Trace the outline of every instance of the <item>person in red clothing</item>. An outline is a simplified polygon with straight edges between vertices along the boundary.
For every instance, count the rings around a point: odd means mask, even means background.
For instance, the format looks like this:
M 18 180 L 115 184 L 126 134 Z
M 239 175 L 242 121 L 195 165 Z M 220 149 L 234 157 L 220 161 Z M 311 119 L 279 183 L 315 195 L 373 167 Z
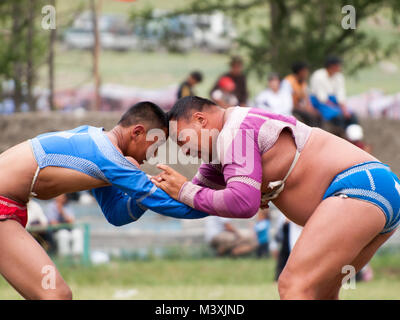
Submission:
M 210 92 L 210 97 L 212 93 L 218 88 L 220 79 L 224 77 L 228 77 L 232 79 L 235 84 L 235 88 L 232 93 L 238 101 L 238 105 L 242 106 L 246 106 L 248 97 L 247 83 L 247 79 L 243 71 L 243 62 L 242 58 L 238 56 L 231 57 L 230 66 L 230 70 L 226 73 L 220 76 L 213 87 Z
M 236 86 L 233 80 L 229 77 L 225 76 L 220 79 L 218 83 L 218 86 L 211 94 L 212 99 L 220 106 L 224 108 L 226 108 L 233 107 L 238 105 L 238 100 L 234 94 L 234 89 L 235 91 Z

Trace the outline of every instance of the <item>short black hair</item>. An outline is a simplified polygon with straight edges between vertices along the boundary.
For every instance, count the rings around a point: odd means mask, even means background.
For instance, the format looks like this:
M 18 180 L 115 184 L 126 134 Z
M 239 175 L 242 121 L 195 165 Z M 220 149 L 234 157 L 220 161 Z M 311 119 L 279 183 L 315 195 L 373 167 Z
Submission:
M 184 117 L 184 118 L 188 119 L 190 115 L 190 111 L 194 110 L 197 111 L 203 111 L 204 107 L 217 105 L 210 100 L 196 96 L 188 96 L 180 99 L 176 102 L 172 108 L 168 113 L 168 120 L 178 120 Z
M 168 128 L 168 120 L 167 115 L 160 107 L 153 103 L 148 101 L 144 101 L 136 104 L 129 108 L 123 115 L 118 123 L 120 125 L 123 127 L 128 127 L 142 122 L 146 122 L 150 124 L 152 128 Z
M 195 71 L 191 72 L 190 76 L 198 82 L 200 82 L 198 83 L 202 82 L 203 78 L 203 74 L 199 71 Z
M 342 61 L 339 57 L 335 56 L 328 56 L 325 60 L 325 65 L 324 63 L 325 68 L 327 68 L 333 65 L 337 65 L 342 63 Z
M 243 65 L 243 59 L 239 56 L 232 56 L 230 61 L 230 65 L 231 67 L 235 65 L 239 64 Z
M 276 79 L 280 80 L 280 77 L 278 73 L 276 72 L 271 72 L 268 76 L 268 81 L 270 81 L 274 79 Z
M 302 61 L 297 61 L 292 64 L 291 69 L 294 74 L 298 74 L 301 70 L 307 69 L 309 68 L 307 63 Z

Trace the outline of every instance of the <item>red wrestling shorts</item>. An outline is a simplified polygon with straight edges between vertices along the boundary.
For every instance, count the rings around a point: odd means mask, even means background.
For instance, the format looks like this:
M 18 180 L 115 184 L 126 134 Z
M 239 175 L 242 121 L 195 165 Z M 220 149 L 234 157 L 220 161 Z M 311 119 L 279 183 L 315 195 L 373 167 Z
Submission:
M 10 220 L 8 219 L 14 220 L 18 222 L 25 228 L 25 227 L 27 223 L 27 209 L 26 205 L 22 205 L 19 203 L 4 197 L 0 196 L 0 221 Z

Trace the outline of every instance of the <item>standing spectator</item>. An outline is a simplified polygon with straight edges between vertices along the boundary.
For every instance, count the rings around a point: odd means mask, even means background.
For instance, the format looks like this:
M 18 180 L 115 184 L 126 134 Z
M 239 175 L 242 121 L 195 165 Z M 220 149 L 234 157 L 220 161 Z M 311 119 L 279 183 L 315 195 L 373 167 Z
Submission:
M 289 93 L 292 95 L 293 105 L 293 115 L 300 119 L 300 120 L 313 127 L 321 127 L 321 118 L 319 112 L 312 106 L 308 92 L 307 80 L 309 75 L 309 69 L 307 64 L 303 62 L 295 62 L 292 66 L 292 74 L 287 75 L 284 79 L 281 84 L 281 90 Z
M 212 97 L 212 92 L 218 88 L 220 79 L 224 77 L 228 77 L 232 79 L 235 84 L 235 88 L 233 94 L 236 98 L 238 102 L 237 105 L 246 106 L 248 97 L 247 85 L 247 81 L 246 77 L 243 72 L 243 62 L 242 58 L 238 56 L 231 57 L 230 66 L 230 71 L 225 74 L 221 75 L 218 79 L 216 83 L 210 92 L 210 96 Z
M 280 89 L 280 79 L 278 73 L 271 73 L 268 78 L 268 88 L 259 93 L 255 100 L 255 107 L 277 113 L 285 115 L 292 115 L 293 103 L 291 94 L 287 91 L 285 91 Z
M 238 101 L 236 97 L 233 93 L 235 89 L 235 84 L 231 78 L 229 77 L 223 77 L 219 80 L 217 88 L 211 93 L 211 97 L 217 104 L 218 105 L 224 108 L 226 108 L 233 107 L 238 105 Z
M 256 249 L 257 243 L 253 232 L 248 233 L 243 230 L 239 230 L 234 227 L 231 219 L 214 216 L 206 217 L 205 232 L 205 240 L 216 251 L 219 256 L 226 255 L 238 256 L 250 253 Z
M 286 264 L 289 258 L 291 252 L 301 234 L 303 227 L 302 227 L 287 219 L 282 226 L 280 231 L 277 235 L 278 240 L 281 244 L 277 262 L 276 269 L 275 280 L 279 280 L 278 279 Z
M 198 84 L 202 82 L 203 78 L 203 76 L 201 72 L 197 71 L 194 71 L 190 73 L 190 74 L 187 78 L 179 87 L 177 94 L 177 99 L 179 99 L 188 96 L 194 96 L 195 94 L 193 90 L 194 87 Z
M 333 124 L 343 129 L 350 125 L 358 122 L 354 114 L 351 113 L 347 108 L 345 104 L 346 95 L 344 75 L 341 72 L 341 67 L 342 63 L 340 59 L 336 57 L 328 57 L 325 63 L 325 67 L 317 70 L 311 75 L 310 86 L 311 94 L 310 96 L 312 105 L 320 112 L 324 120 L 330 121 Z
M 269 214 L 268 209 L 260 209 L 257 215 L 257 221 L 255 225 L 255 231 L 257 235 L 258 243 L 258 245 L 256 253 L 258 258 L 265 256 L 265 257 L 269 257 L 269 233 L 270 225 Z

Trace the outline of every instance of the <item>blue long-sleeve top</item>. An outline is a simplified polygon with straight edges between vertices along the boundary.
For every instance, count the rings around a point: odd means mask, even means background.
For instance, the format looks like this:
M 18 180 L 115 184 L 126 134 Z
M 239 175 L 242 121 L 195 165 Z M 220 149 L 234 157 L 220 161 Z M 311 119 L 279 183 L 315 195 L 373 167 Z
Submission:
M 120 226 L 137 220 L 148 208 L 160 214 L 176 218 L 191 219 L 203 218 L 208 215 L 175 200 L 162 190 L 156 187 L 149 179 L 146 174 L 130 162 L 119 152 L 100 127 L 82 126 L 72 130 L 48 133 L 40 135 L 30 140 L 34 154 L 40 169 L 50 166 L 54 166 L 74 169 L 106 182 L 112 186 L 94 189 L 92 192 L 100 206 L 107 220 L 113 225 Z

